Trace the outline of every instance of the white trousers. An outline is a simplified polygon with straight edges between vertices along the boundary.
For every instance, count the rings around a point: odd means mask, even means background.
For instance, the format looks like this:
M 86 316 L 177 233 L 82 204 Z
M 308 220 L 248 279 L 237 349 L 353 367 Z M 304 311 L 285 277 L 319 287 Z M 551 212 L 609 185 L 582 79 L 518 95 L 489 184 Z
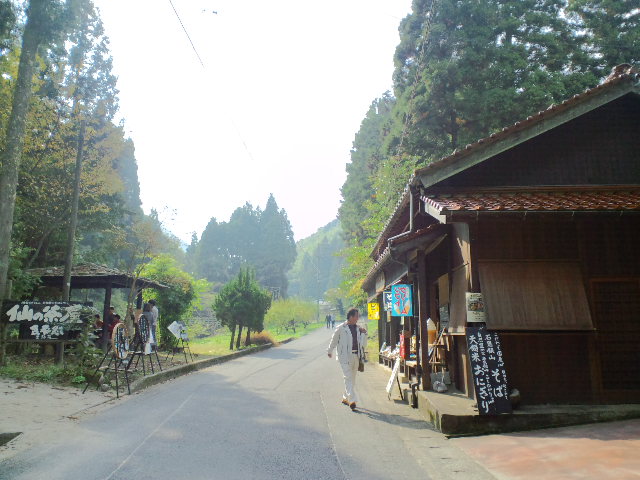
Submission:
M 346 399 L 349 403 L 358 402 L 359 400 L 357 395 L 355 386 L 356 384 L 356 376 L 359 364 L 359 357 L 357 353 L 351 353 L 348 363 L 339 362 L 343 372 L 345 389 L 344 388 L 343 399 Z

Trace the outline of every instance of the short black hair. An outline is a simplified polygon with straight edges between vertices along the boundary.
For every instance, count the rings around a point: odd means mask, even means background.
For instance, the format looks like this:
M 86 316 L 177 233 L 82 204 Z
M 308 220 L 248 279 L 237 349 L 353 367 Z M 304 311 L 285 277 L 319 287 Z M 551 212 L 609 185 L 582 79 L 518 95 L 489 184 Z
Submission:
M 359 311 L 357 308 L 352 308 L 347 311 L 347 320 L 356 315 L 360 312 Z
M 150 303 L 150 304 L 155 306 L 156 304 L 156 300 L 154 299 L 150 299 L 148 303 Z

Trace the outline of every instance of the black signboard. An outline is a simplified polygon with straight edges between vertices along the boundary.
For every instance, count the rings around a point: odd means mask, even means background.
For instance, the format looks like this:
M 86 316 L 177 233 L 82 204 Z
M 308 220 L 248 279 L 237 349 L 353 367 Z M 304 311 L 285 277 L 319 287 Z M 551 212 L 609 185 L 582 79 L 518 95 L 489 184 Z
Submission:
M 513 412 L 508 395 L 507 376 L 499 337 L 497 332 L 488 330 L 484 325 L 480 327 L 466 327 L 466 336 L 471 367 L 479 413 L 483 415 L 494 415 Z
M 19 330 L 18 338 L 25 340 L 67 340 L 75 338 L 82 328 L 82 323 L 90 320 L 97 311 L 88 305 L 80 303 L 51 301 L 3 301 L 2 321 L 7 322 L 11 329 L 12 325 L 18 326 Z

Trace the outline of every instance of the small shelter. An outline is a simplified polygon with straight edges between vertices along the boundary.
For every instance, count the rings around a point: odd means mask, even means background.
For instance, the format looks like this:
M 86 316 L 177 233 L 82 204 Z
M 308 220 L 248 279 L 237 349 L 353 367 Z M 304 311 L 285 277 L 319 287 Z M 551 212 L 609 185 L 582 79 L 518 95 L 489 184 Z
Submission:
M 78 289 L 105 289 L 103 318 L 107 319 L 113 289 L 134 288 L 137 292 L 136 309 L 142 308 L 142 290 L 147 288 L 160 289 L 168 288 L 167 286 L 146 278 L 137 278 L 133 275 L 107 266 L 90 263 L 81 263 L 73 266 L 71 273 L 71 290 Z M 40 278 L 41 286 L 62 289 L 63 285 L 64 270 L 62 266 L 29 269 L 28 273 Z M 105 321 L 103 329 L 104 336 L 107 326 Z
M 423 390 L 432 386 L 431 372 L 446 369 L 456 390 L 477 401 L 466 330 L 476 325 L 477 315 L 470 314 L 468 298 L 479 298 L 486 315 L 480 324 L 499 335 L 510 388 L 518 388 L 524 404 L 619 403 L 640 402 L 640 203 L 640 74 L 627 66 L 620 66 L 601 84 L 415 171 L 372 252 L 375 263 L 362 284 L 371 301 L 382 302 L 382 293 L 395 283 L 412 283 L 415 294 L 414 316 L 403 319 L 382 314 L 379 326 L 381 344 L 397 345 L 401 332 L 413 338 L 419 367 L 412 373 L 420 377 Z M 427 319 L 436 323 L 439 336 L 435 346 L 428 344 Z

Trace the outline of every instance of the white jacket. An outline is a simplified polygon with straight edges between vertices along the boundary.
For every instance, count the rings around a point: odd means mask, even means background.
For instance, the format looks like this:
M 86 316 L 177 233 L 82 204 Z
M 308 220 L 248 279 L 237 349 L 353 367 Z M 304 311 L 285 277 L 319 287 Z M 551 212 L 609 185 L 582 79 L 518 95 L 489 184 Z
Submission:
M 326 353 L 332 354 L 335 349 L 337 353 L 336 360 L 342 363 L 348 363 L 352 352 L 352 335 L 347 323 L 348 322 L 344 322 L 335 329 Z M 359 357 L 363 359 L 367 341 L 367 335 L 359 330 L 360 327 L 358 325 L 358 335 Z

